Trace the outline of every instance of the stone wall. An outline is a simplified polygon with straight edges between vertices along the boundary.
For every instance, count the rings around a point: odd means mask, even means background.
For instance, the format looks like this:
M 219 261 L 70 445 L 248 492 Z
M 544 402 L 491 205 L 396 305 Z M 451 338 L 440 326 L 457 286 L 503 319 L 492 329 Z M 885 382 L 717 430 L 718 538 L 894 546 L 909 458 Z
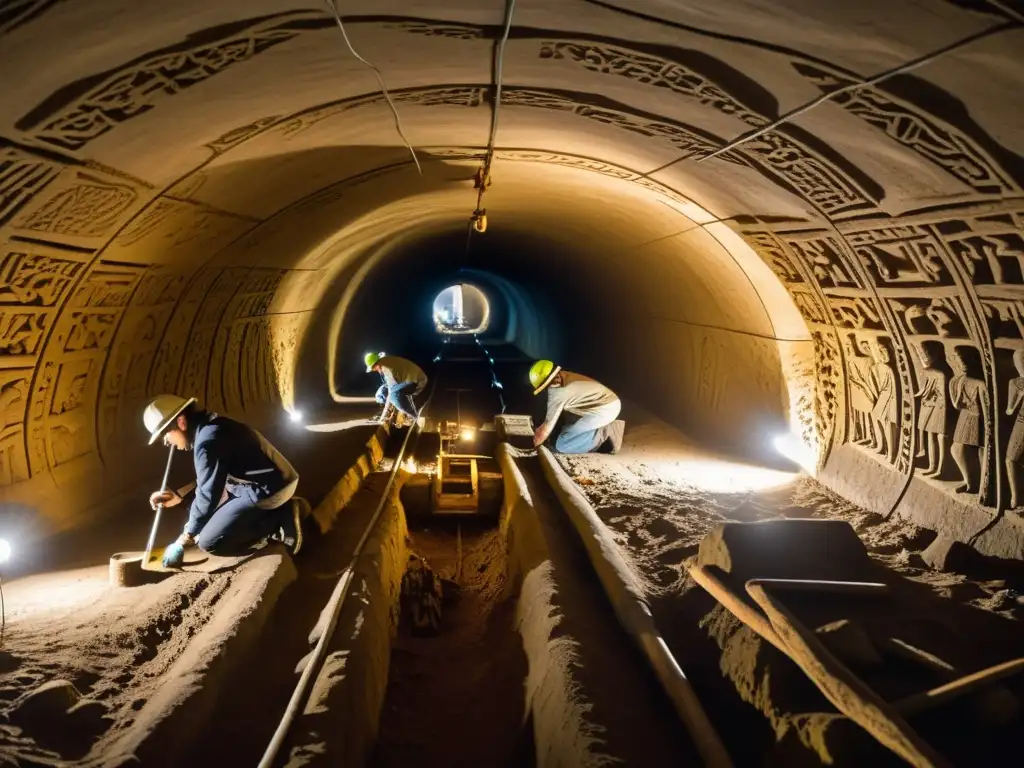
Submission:
M 1017 518 L 1011 484 L 1024 450 L 1024 126 L 1017 107 L 1023 79 L 1024 15 L 1017 1 L 829 4 L 802 0 L 728 0 L 706 8 L 664 0 L 623 3 L 588 0 L 571 7 L 518 9 L 506 53 L 491 221 L 514 213 L 541 238 L 582 211 L 565 189 L 545 191 L 545 169 L 569 169 L 649 206 L 643 219 L 615 220 L 620 198 L 607 199 L 606 228 L 589 241 L 596 253 L 613 233 L 638 245 L 661 238 L 688 258 L 703 251 L 684 242 L 690 228 L 726 225 L 761 256 L 801 312 L 814 348 L 816 387 L 790 399 L 791 419 L 820 450 L 825 479 L 839 488 L 853 472 L 876 478 L 849 492 L 880 511 L 915 512 L 938 493 L 953 515 L 972 514 L 971 539 Z M 37 507 L 57 525 L 115 497 L 138 464 L 139 412 L 147 397 L 160 391 L 183 390 L 229 412 L 251 413 L 290 397 L 295 358 L 319 292 L 338 270 L 314 256 L 331 234 L 399 199 L 462 195 L 451 220 L 468 218 L 475 196 L 468 181 L 481 156 L 494 97 L 487 78 L 499 21 L 469 2 L 449 2 L 418 19 L 403 2 L 353 4 L 346 25 L 387 66 L 394 99 L 429 168 L 415 177 L 375 83 L 342 51 L 333 19 L 295 0 L 262 0 L 247 7 L 212 7 L 197 0 L 161 7 L 121 0 L 85 4 L 16 0 L 0 12 L 0 404 L 0 499 Z M 766 307 L 775 340 L 802 342 L 779 331 L 776 291 L 727 248 Z M 704 302 L 680 279 L 679 302 Z M 780 376 L 807 369 L 807 354 L 799 365 L 780 362 Z M 642 308 L 656 294 L 638 288 L 631 301 Z M 712 301 L 727 307 L 734 288 L 726 284 Z M 297 212 L 322 212 L 316 227 Z M 540 214 L 564 206 L 557 222 Z

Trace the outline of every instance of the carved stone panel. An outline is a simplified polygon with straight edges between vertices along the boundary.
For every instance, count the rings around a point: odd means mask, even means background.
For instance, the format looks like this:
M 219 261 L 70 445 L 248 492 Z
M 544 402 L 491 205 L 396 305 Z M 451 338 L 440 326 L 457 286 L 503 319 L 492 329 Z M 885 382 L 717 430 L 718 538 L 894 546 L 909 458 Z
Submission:
M 948 218 L 935 224 L 934 229 L 963 266 L 974 286 L 1024 286 L 1024 210 L 1010 210 L 1005 212 Z
M 8 241 L 0 249 L 0 367 L 34 366 L 40 357 L 44 340 L 51 330 L 60 307 L 65 302 L 72 287 L 83 275 L 88 257 L 84 254 L 28 243 Z
M 830 236 L 823 236 L 819 238 L 804 240 L 790 240 L 789 245 L 792 250 L 808 267 L 818 285 L 823 288 L 857 288 L 861 287 L 842 250 L 836 239 Z
M 243 408 L 258 403 L 273 403 L 280 399 L 275 372 L 274 358 L 271 342 L 269 322 L 265 320 L 249 323 L 243 346 L 243 365 L 239 368 L 244 372 L 240 382 Z
M 30 479 L 29 475 L 24 434 L 24 424 L 28 401 L 29 389 L 32 373 L 32 369 L 0 369 L 0 488 Z
M 149 53 L 106 72 L 90 75 L 57 91 L 17 122 L 17 128 L 52 146 L 76 151 L 119 125 L 152 109 L 178 93 L 281 44 L 295 39 L 308 31 L 321 29 L 334 23 L 322 13 L 300 12 L 280 13 L 260 18 L 247 19 L 199 31 L 176 45 Z
M 243 389 L 251 395 L 253 383 L 244 381 L 248 377 L 262 378 L 260 367 L 267 356 L 254 341 L 263 326 L 262 322 L 251 322 L 267 315 L 274 297 L 286 274 L 287 270 L 255 268 L 245 277 L 224 313 L 222 324 L 218 330 L 211 356 L 207 393 L 211 405 L 231 410 L 243 407 Z M 269 339 L 263 337 L 263 343 L 269 343 Z
M 145 184 L 95 170 L 67 168 L 39 194 L 11 221 L 11 230 L 20 235 L 80 247 L 96 247 L 103 244 L 144 202 Z
M 63 311 L 56 317 L 53 329 L 41 358 L 39 371 L 31 395 L 27 422 L 29 463 L 31 474 L 49 471 L 97 451 L 94 403 L 99 399 L 100 375 L 121 317 L 142 275 L 142 268 L 134 265 L 105 263 L 99 260 L 86 272 L 65 303 Z
M 881 331 L 885 329 L 885 325 L 879 305 L 875 300 L 864 296 L 835 296 L 829 295 L 829 302 L 835 325 L 843 329 Z
M 199 203 L 163 197 L 154 201 L 120 232 L 105 252 L 105 258 L 136 262 L 144 260 L 152 264 L 172 264 L 178 267 L 195 261 L 198 254 L 211 255 L 243 233 L 256 225 L 256 220 L 219 210 Z
M 932 83 L 909 74 L 889 78 L 880 86 L 863 86 L 836 94 L 831 101 L 855 116 L 883 132 L 886 137 L 930 161 L 967 186 L 983 195 L 1002 196 L 1020 195 L 1021 181 L 1008 171 L 996 156 L 1004 160 L 1009 154 L 972 121 L 964 110 L 951 110 L 943 117 L 936 113 L 936 107 L 944 101 L 950 103 L 956 100 Z M 794 68 L 826 93 L 856 82 L 809 63 L 794 63 Z M 914 103 L 915 98 L 925 100 L 930 98 L 932 110 Z
M 879 229 L 851 232 L 845 236 L 861 262 L 873 278 L 873 284 L 879 287 L 922 286 L 949 286 L 953 284 L 953 279 L 945 263 L 941 246 L 930 233 L 919 227 L 905 226 L 892 226 Z
M 207 385 L 211 378 L 211 366 L 218 362 L 210 357 L 218 331 L 232 299 L 250 270 L 241 268 L 229 268 L 223 270 L 216 276 L 197 311 L 185 349 L 176 391 L 198 397 L 202 400 L 207 400 Z
M 889 303 L 903 332 L 908 340 L 916 343 L 929 339 L 952 339 L 967 340 L 971 339 L 966 318 L 971 311 L 962 297 L 954 294 L 933 298 L 921 297 L 917 295 L 907 298 L 890 298 Z
M 100 456 L 105 462 L 118 450 L 125 448 L 120 442 L 123 435 L 132 433 L 126 427 L 131 424 L 140 424 L 142 410 L 151 395 L 160 394 L 148 390 L 149 377 L 157 347 L 186 284 L 186 275 L 159 266 L 144 271 L 121 322 L 103 373 L 103 382 L 97 407 Z M 140 440 L 142 429 L 139 425 Z
M 814 343 L 818 384 L 816 391 L 816 403 L 815 412 L 817 421 L 816 430 L 823 445 L 830 445 L 836 437 L 833 432 L 841 428 L 841 420 L 845 409 L 844 405 L 843 368 L 841 351 L 832 333 L 825 330 L 816 330 L 811 333 Z M 841 433 L 837 439 L 843 439 Z
M 183 288 L 183 293 L 176 305 L 157 350 L 150 375 L 148 389 L 152 394 L 171 393 L 176 391 L 178 379 L 188 338 L 204 298 L 218 278 L 221 270 L 213 268 L 205 268 L 194 274 Z
M 800 270 L 792 258 L 772 234 L 761 232 L 745 233 L 745 239 L 785 285 L 792 290 L 791 286 L 805 282 Z

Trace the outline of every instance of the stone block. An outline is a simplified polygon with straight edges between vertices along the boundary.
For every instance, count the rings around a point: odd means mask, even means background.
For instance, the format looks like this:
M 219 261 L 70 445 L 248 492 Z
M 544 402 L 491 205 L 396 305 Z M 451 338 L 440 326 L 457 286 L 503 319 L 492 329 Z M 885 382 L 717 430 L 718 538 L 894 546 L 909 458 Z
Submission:
M 57 679 L 49 681 L 28 693 L 16 702 L 10 714 L 11 722 L 27 730 L 33 730 L 34 725 L 55 725 L 64 718 L 65 714 L 81 700 L 82 696 L 71 682 Z
M 849 523 L 833 520 L 785 519 L 746 523 L 729 522 L 721 524 L 706 535 L 699 546 L 697 561 L 700 565 L 717 567 L 741 582 L 754 578 L 771 578 L 861 580 L 867 577 L 872 566 L 865 547 Z
M 936 570 L 966 573 L 977 565 L 978 555 L 969 545 L 945 536 L 940 535 L 921 553 L 922 559 L 932 568 Z
M 523 415 L 503 414 L 495 417 L 495 424 L 499 441 L 504 441 L 517 448 L 528 449 L 533 447 L 533 442 L 534 429 L 531 415 Z

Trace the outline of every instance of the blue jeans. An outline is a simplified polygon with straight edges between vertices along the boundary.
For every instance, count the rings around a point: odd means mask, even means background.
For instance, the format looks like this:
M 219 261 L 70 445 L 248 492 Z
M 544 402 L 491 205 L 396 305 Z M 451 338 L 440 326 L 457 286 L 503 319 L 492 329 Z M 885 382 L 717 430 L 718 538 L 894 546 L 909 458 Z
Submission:
M 263 509 L 256 506 L 260 498 L 254 489 L 244 486 L 232 486 L 227 500 L 219 506 L 196 536 L 196 544 L 209 554 L 233 556 L 245 554 L 254 544 L 274 533 L 289 520 L 292 514 L 292 500 L 275 509 Z
M 404 382 L 396 384 L 389 389 L 386 384 L 381 386 L 375 394 L 375 400 L 380 404 L 387 402 L 394 406 L 397 410 L 414 419 L 418 417 L 418 410 L 413 399 L 414 395 L 419 394 L 416 382 Z
M 614 421 L 618 416 L 621 409 L 621 401 L 615 400 L 614 402 L 595 408 L 574 423 L 569 425 L 562 430 L 555 441 L 555 450 L 561 453 L 572 454 L 588 453 L 597 449 L 605 439 L 603 428 Z

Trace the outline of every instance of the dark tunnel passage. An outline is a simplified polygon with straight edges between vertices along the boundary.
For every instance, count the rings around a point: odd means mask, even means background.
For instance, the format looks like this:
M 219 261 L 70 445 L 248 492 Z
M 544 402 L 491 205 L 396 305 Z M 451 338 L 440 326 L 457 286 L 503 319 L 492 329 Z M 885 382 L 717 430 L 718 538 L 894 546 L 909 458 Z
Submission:
M 337 355 L 336 384 L 339 394 L 351 394 L 367 386 L 361 352 L 380 348 L 427 364 L 434 355 L 440 338 L 432 318 L 435 297 L 445 288 L 461 281 L 471 281 L 483 291 L 489 306 L 488 328 L 480 337 L 490 343 L 509 343 L 527 356 L 563 358 L 574 308 L 568 285 L 556 275 L 545 274 L 543 281 L 530 274 L 531 266 L 523 254 L 530 252 L 549 258 L 557 256 L 554 252 L 544 254 L 543 245 L 528 237 L 511 237 L 505 242 L 478 242 L 469 260 L 466 256 L 465 233 L 453 233 L 411 242 L 385 256 L 357 289 L 345 316 L 339 338 Z

